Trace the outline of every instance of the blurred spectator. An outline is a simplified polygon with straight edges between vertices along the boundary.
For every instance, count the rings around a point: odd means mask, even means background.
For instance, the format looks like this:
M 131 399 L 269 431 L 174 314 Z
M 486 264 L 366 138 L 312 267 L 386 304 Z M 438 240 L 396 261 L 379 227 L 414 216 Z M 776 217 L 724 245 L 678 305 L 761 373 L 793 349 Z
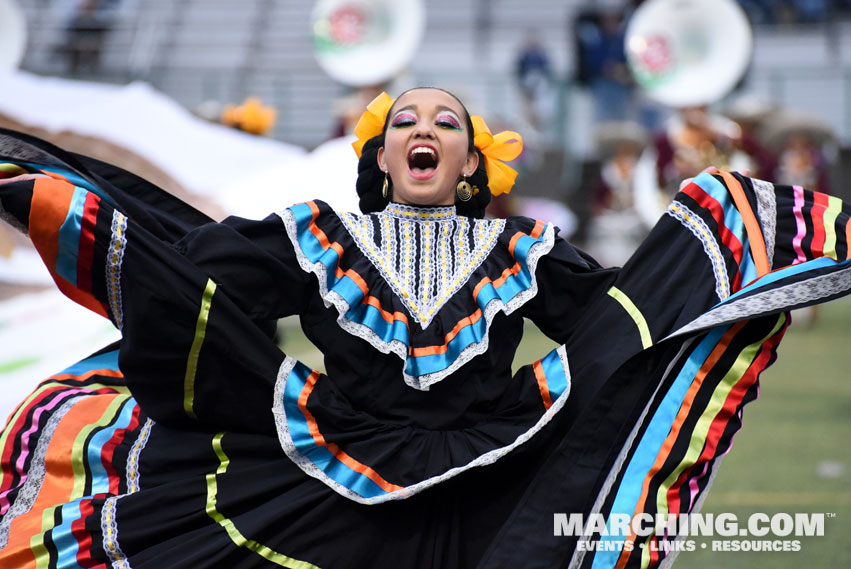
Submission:
M 809 189 L 831 194 L 830 179 L 830 162 L 825 149 L 836 143 L 837 137 L 831 126 L 817 118 L 806 113 L 786 111 L 781 114 L 766 128 L 765 137 L 767 144 L 777 151 L 778 157 L 776 168 L 771 178 L 778 183 L 803 186 Z
M 747 14 L 751 22 L 756 25 L 769 24 L 785 24 L 818 23 L 827 21 L 833 3 L 840 7 L 845 0 L 838 0 L 834 2 L 827 0 L 737 0 Z
M 776 116 L 778 111 L 775 105 L 758 98 L 749 96 L 743 96 L 735 100 L 725 108 L 724 115 L 738 124 L 741 130 L 738 140 L 733 141 L 736 147 L 752 159 L 750 176 L 761 179 L 773 179 L 774 173 L 777 167 L 777 154 L 765 144 L 763 135 L 766 127 Z
M 603 266 L 620 266 L 630 257 L 647 232 L 647 228 L 635 208 L 634 172 L 638 159 L 649 140 L 648 132 L 638 123 L 621 121 L 602 123 L 596 128 L 595 141 L 600 164 L 599 180 L 592 199 L 591 209 L 592 217 L 589 224 L 585 247 Z
M 656 133 L 653 144 L 648 147 L 637 164 L 635 176 L 636 192 L 636 208 L 648 226 L 652 226 L 663 212 L 683 180 L 693 177 L 709 166 L 730 171 L 754 171 L 756 161 L 743 148 L 741 141 L 741 128 L 734 122 L 710 111 L 706 106 L 679 109 L 678 114 L 670 118 L 664 130 Z
M 657 153 L 656 166 L 659 186 L 664 190 L 670 199 L 677 191 L 682 180 L 696 175 L 709 166 L 713 166 L 727 170 L 753 170 L 753 159 L 740 150 L 741 129 L 736 123 L 709 111 L 707 106 L 680 108 L 679 115 L 671 120 L 664 131 L 657 133 L 654 142 Z
M 825 122 L 807 113 L 786 110 L 778 115 L 766 128 L 765 137 L 767 143 L 778 152 L 778 161 L 776 169 L 770 179 L 776 183 L 801 186 L 808 189 L 830 194 L 830 165 L 825 149 L 836 143 L 837 139 L 833 128 Z M 814 327 L 819 321 L 819 306 L 810 306 L 793 312 L 793 319 L 808 328 Z
M 95 72 L 99 70 L 100 66 L 103 43 L 110 26 L 108 14 L 106 8 L 107 2 L 103 0 L 82 0 L 77 6 L 75 12 L 67 26 L 65 44 L 62 49 L 68 58 L 68 72 L 73 75 L 84 71 Z
M 804 133 L 798 132 L 789 134 L 780 156 L 776 173 L 776 179 L 782 183 L 804 186 L 815 191 L 830 193 L 827 161 L 823 151 Z
M 592 200 L 592 214 L 596 215 L 609 211 L 623 211 L 633 209 L 634 204 L 633 189 L 633 178 L 635 165 L 649 138 L 645 129 L 636 123 L 624 121 L 602 123 L 597 127 L 595 135 L 595 144 L 601 164 L 599 183 Z
M 530 124 L 537 129 L 541 129 L 548 113 L 547 109 L 552 95 L 552 74 L 549 58 L 545 50 L 533 33 L 530 32 L 527 37 L 517 57 L 515 64 L 515 74 L 523 100 L 526 117 Z
M 829 9 L 829 4 L 828 0 L 791 0 L 790 3 L 796 22 L 801 23 L 817 23 L 826 21 Z
M 777 0 L 737 0 L 747 15 L 751 23 L 755 25 L 770 24 L 776 23 L 776 18 L 775 11 L 778 3 Z
M 372 100 L 388 88 L 386 84 L 379 84 L 355 88 L 334 100 L 331 106 L 331 111 L 335 119 L 331 135 L 332 139 L 352 134 L 357 123 L 364 110 Z
M 579 13 L 573 23 L 574 35 L 577 45 L 577 82 L 590 88 L 594 100 L 596 121 L 627 120 L 631 112 L 631 101 L 634 85 L 631 73 L 628 69 L 624 45 L 625 29 L 625 19 L 623 10 L 607 4 L 601 7 Z

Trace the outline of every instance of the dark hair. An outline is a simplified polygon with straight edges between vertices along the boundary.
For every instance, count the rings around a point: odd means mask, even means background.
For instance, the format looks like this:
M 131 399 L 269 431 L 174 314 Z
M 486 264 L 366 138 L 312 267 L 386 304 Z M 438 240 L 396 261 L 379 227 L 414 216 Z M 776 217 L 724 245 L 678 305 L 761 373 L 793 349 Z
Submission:
M 382 195 L 382 189 L 385 177 L 378 164 L 377 155 L 379 148 L 383 147 L 387 128 L 387 118 L 382 133 L 370 139 L 365 143 L 358 165 L 357 192 L 360 198 L 359 207 L 363 213 L 382 211 L 392 199 L 392 180 L 388 179 L 390 190 L 386 199 Z M 417 87 L 404 92 L 422 89 L 435 89 L 445 92 L 457 100 L 464 111 L 468 135 L 468 151 L 475 151 L 479 157 L 477 170 L 466 180 L 479 191 L 467 202 L 456 201 L 456 209 L 459 215 L 477 218 L 483 218 L 492 196 L 489 188 L 484 156 L 474 145 L 474 133 L 470 115 L 463 103 L 453 94 L 440 88 L 424 87 Z M 388 119 L 392 113 L 388 112 Z

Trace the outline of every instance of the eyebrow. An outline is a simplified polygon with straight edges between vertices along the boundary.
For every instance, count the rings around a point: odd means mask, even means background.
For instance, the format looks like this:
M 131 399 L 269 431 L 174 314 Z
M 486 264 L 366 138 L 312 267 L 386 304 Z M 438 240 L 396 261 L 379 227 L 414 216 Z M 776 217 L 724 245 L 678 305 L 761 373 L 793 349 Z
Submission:
M 393 117 L 400 112 L 408 110 L 414 110 L 414 111 L 418 110 L 418 106 L 415 104 L 411 104 L 397 110 Z M 438 105 L 437 108 L 440 111 L 448 111 L 452 113 L 457 116 L 460 114 L 455 110 L 447 106 L 443 105 Z

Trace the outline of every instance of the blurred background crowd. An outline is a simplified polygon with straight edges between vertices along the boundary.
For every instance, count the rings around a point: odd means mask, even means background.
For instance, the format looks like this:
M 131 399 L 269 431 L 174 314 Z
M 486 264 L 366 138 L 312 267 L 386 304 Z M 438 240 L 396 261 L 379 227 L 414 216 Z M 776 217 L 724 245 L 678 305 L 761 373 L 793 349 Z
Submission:
M 20 3 L 29 34 L 19 69 L 24 73 L 117 85 L 141 81 L 201 117 L 311 151 L 328 140 L 348 134 L 367 101 L 384 88 L 393 94 L 413 85 L 440 85 L 458 93 L 476 113 L 485 114 L 494 128 L 508 128 L 522 133 L 527 146 L 518 166 L 521 172 L 513 197 L 494 201 L 494 215 L 520 213 L 555 218 L 565 235 L 589 248 L 605 264 L 621 264 L 681 182 L 709 165 L 748 171 L 753 176 L 830 192 L 847 199 L 848 160 L 844 160 L 851 138 L 851 0 L 738 0 L 752 27 L 754 41 L 747 72 L 732 91 L 711 104 L 677 108 L 654 102 L 636 80 L 625 53 L 625 31 L 641 0 L 428 0 L 422 3 L 422 38 L 401 70 L 369 85 L 345 83 L 319 63 L 315 11 L 323 2 L 276 0 L 31 0 Z M 360 0 L 334 14 L 334 31 L 358 35 L 371 2 Z M 281 205 L 308 197 L 294 192 L 278 196 Z M 720 37 L 725 33 L 723 22 L 706 22 Z M 401 21 L 420 15 L 402 7 Z
M 843 160 L 851 143 L 851 0 L 737 0 L 753 31 L 753 53 L 747 55 L 747 71 L 731 91 L 705 105 L 666 106 L 648 95 L 628 63 L 624 38 L 631 18 L 644 2 L 637 0 L 428 0 L 424 2 L 261 0 L 28 0 L 18 3 L 28 32 L 25 51 L 18 66 L 21 73 L 110 85 L 142 83 L 200 117 L 311 152 L 325 142 L 349 134 L 366 102 L 383 89 L 395 94 L 413 85 L 439 85 L 454 91 L 495 128 L 515 130 L 524 136 L 526 149 L 519 162 L 520 177 L 512 197 L 494 200 L 493 215 L 519 213 L 556 219 L 564 235 L 585 246 L 605 264 L 620 264 L 657 218 L 681 182 L 709 165 L 749 172 L 752 176 L 809 187 L 848 198 L 849 160 Z M 358 41 L 359 34 L 392 36 L 387 26 L 401 27 L 403 34 L 422 35 L 402 67 L 373 81 L 346 81 L 318 61 L 322 47 L 316 11 L 323 9 L 332 14 L 326 22 L 340 45 Z M 4 105 L 0 93 L 0 125 L 40 128 Z M 262 202 L 283 205 L 311 196 L 293 188 Z M 392 22 L 367 23 L 372 5 L 388 4 Z M 725 22 L 709 20 L 705 25 L 710 35 L 725 36 Z M 168 185 L 170 171 L 158 172 L 158 182 Z M 181 179 L 171 181 L 179 194 Z M 420 28 L 409 20 L 421 19 Z

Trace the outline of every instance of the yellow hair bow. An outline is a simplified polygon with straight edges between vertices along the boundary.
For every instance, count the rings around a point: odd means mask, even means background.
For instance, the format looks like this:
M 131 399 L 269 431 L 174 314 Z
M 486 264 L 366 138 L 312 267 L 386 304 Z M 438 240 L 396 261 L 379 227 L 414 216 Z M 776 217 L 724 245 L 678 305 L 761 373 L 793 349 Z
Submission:
M 522 151 L 522 138 L 517 132 L 505 131 L 493 135 L 481 116 L 470 116 L 474 131 L 474 144 L 483 154 L 491 192 L 495 196 L 510 192 L 517 175 L 515 170 L 504 163 L 518 157 Z M 382 133 L 387 115 L 395 100 L 383 92 L 368 105 L 356 126 L 354 132 L 358 139 L 352 145 L 359 159 L 361 157 L 363 147 L 368 140 Z
M 474 129 L 474 145 L 484 154 L 489 187 L 493 196 L 509 193 L 515 181 L 517 174 L 516 170 L 508 166 L 503 162 L 513 160 L 519 156 L 523 149 L 522 138 L 516 131 L 503 131 L 493 136 L 482 117 L 478 116 L 470 116 Z
M 387 115 L 394 101 L 386 92 L 381 92 L 368 106 L 356 125 L 354 133 L 359 139 L 352 144 L 359 159 L 361 157 L 363 147 L 368 140 L 381 134 L 383 130 Z

